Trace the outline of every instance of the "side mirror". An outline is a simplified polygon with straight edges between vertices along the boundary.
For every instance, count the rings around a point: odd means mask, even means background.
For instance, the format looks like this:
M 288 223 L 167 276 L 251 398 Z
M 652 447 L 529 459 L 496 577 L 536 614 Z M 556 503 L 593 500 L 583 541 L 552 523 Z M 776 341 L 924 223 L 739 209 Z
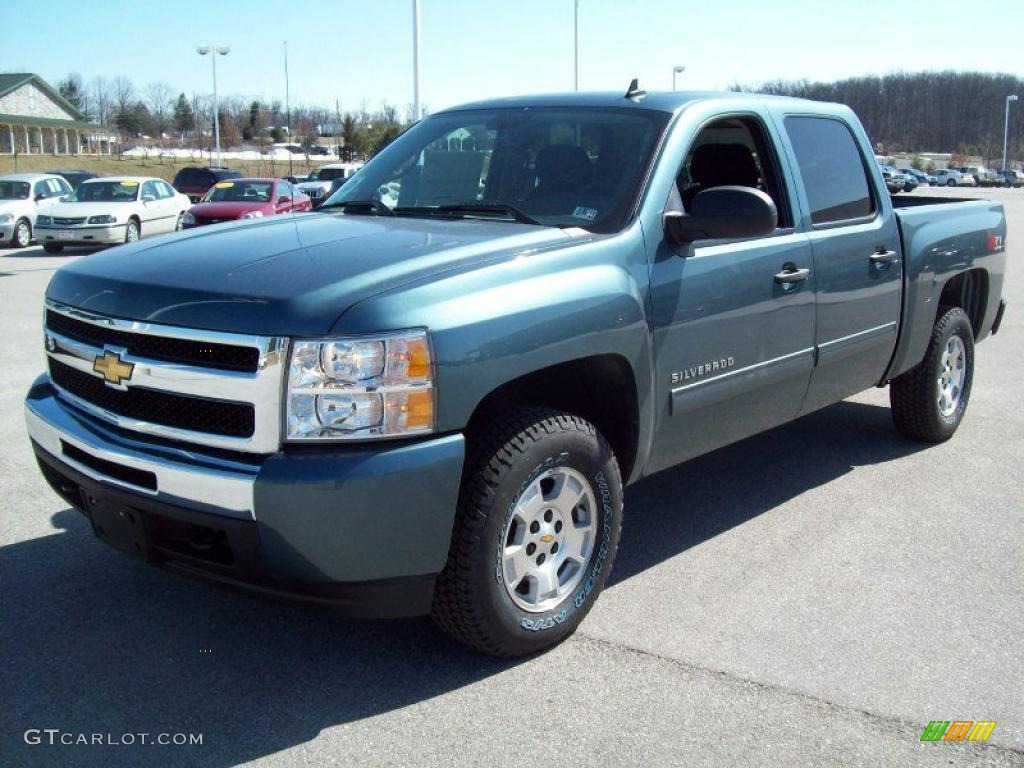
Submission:
M 279 205 L 283 204 L 287 204 L 291 202 L 291 198 L 287 196 L 280 196 L 277 201 Z
M 143 195 L 142 200 L 145 203 L 154 202 L 156 198 L 152 195 Z
M 39 202 L 47 198 L 45 194 L 36 194 L 34 198 L 34 202 Z
M 778 212 L 773 200 L 764 192 L 750 187 L 738 186 L 722 186 L 701 191 L 693 199 L 689 215 L 681 211 L 668 211 L 665 215 L 665 228 L 667 236 L 673 244 L 680 245 L 703 239 L 730 239 L 763 236 L 770 234 L 777 228 Z

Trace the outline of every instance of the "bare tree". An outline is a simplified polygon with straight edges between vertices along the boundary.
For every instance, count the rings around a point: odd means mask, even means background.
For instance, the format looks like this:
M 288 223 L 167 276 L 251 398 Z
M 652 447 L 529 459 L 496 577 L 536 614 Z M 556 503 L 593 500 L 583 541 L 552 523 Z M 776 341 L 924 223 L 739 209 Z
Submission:
M 163 82 L 154 82 L 145 87 L 145 100 L 153 127 L 157 137 L 162 139 L 171 122 L 172 91 L 169 85 Z
M 102 77 L 96 77 L 91 82 L 88 89 L 88 101 L 90 108 L 90 116 L 100 124 L 106 125 L 111 116 L 112 100 L 112 93 L 109 81 Z
M 134 113 L 135 91 L 132 81 L 123 75 L 119 75 L 112 80 L 112 91 L 114 111 L 114 121 L 116 125 L 129 120 Z

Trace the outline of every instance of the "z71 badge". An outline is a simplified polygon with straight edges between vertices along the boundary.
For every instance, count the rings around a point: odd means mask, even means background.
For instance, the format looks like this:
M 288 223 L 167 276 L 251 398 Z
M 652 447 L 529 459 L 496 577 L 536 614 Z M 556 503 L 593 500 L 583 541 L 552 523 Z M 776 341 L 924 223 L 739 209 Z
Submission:
M 718 371 L 725 370 L 734 366 L 735 362 L 733 356 L 723 358 L 689 367 L 679 371 L 673 371 L 671 374 L 671 383 L 674 385 L 702 377 Z

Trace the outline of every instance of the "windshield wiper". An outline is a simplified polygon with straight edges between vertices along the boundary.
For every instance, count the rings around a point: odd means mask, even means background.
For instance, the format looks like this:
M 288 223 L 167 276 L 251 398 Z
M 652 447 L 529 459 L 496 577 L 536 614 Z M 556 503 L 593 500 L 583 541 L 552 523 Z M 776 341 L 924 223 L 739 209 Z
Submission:
M 456 217 L 469 214 L 504 214 L 521 223 L 536 225 L 541 223 L 517 207 L 508 204 L 467 202 L 463 203 L 434 206 L 403 206 L 394 208 L 394 212 L 399 215 L 424 215 L 429 216 Z
M 359 207 L 369 209 L 369 211 L 382 215 L 389 216 L 394 216 L 396 212 L 379 200 L 344 200 L 322 205 L 318 210 L 324 210 L 328 208 L 338 208 Z
M 435 209 L 442 212 L 459 213 L 502 213 L 510 216 L 518 222 L 526 224 L 539 225 L 540 222 L 516 206 L 502 203 L 486 203 L 469 202 L 439 206 Z

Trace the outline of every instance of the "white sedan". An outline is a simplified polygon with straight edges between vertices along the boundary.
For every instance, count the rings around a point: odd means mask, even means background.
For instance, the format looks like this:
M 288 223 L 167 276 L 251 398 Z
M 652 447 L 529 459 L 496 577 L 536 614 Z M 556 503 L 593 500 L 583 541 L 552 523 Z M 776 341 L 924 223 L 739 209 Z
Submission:
M 51 174 L 23 173 L 0 176 L 0 247 L 11 247 L 20 248 L 28 246 L 32 239 L 38 216 L 46 213 L 66 195 L 71 193 L 71 187 L 63 177 Z
M 52 208 L 46 216 L 38 215 L 36 223 L 36 238 L 47 252 L 59 252 L 66 246 L 94 246 L 133 242 L 143 237 L 180 230 L 184 214 L 191 204 L 187 196 L 177 192 L 164 180 L 148 177 L 105 177 L 85 181 L 69 196 Z

